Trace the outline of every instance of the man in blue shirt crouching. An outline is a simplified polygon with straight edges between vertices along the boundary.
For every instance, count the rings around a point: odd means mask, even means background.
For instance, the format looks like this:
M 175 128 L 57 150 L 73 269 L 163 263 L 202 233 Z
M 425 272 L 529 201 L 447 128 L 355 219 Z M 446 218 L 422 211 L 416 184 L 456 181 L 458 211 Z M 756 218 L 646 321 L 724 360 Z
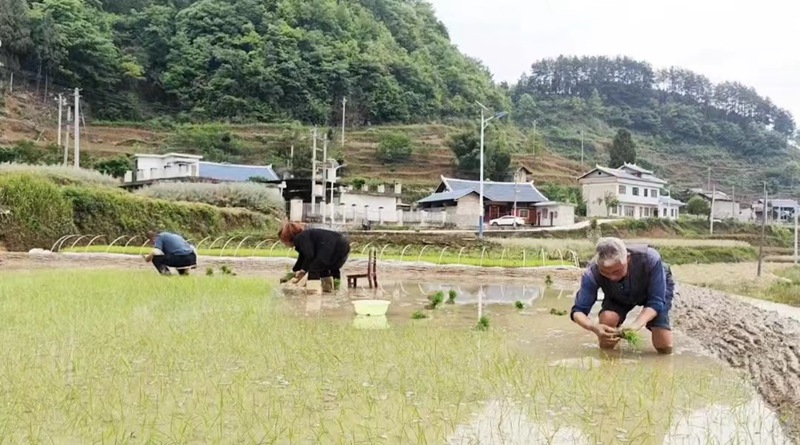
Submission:
M 154 251 L 145 257 L 146 262 L 152 262 L 161 275 L 171 275 L 169 267 L 177 268 L 180 275 L 188 275 L 190 267 L 196 266 L 196 254 L 193 246 L 186 241 L 183 237 L 174 233 L 151 231 L 148 235 L 154 247 Z M 157 251 L 161 251 L 159 255 Z
M 602 349 L 614 349 L 620 339 L 620 334 L 623 329 L 639 331 L 644 327 L 651 331 L 653 347 L 661 354 L 672 354 L 673 340 L 669 316 L 674 292 L 674 284 L 669 266 L 662 262 L 659 252 L 647 246 L 626 246 L 623 241 L 617 238 L 604 238 L 599 240 L 596 246 L 596 255 L 583 274 L 580 288 L 576 295 L 570 316 L 576 324 L 596 334 Z M 598 323 L 594 323 L 588 316 L 597 299 L 598 289 L 602 289 L 604 293 Z M 622 327 L 628 313 L 637 306 L 644 307 L 633 322 Z

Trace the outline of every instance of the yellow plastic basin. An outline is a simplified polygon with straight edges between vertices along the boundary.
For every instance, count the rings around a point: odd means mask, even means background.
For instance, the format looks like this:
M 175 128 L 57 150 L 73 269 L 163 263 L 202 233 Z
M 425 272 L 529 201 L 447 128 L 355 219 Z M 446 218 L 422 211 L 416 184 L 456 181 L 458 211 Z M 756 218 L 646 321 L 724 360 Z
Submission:
M 386 300 L 356 300 L 351 303 L 353 303 L 355 310 L 358 315 L 371 316 L 384 316 L 386 313 L 391 302 Z

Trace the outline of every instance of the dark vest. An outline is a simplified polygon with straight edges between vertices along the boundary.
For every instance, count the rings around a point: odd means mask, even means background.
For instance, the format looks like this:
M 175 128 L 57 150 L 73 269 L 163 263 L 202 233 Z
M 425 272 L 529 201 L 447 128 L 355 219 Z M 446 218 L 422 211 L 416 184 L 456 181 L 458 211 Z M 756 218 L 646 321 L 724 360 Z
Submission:
M 627 247 L 628 274 L 621 282 L 613 282 L 600 274 L 599 267 L 596 263 L 592 263 L 591 270 L 593 275 L 599 286 L 603 291 L 605 298 L 620 304 L 632 306 L 641 306 L 645 304 L 649 293 L 649 273 L 647 269 L 647 254 L 649 246 L 645 245 L 632 245 Z M 626 296 L 622 288 L 622 281 L 630 290 L 630 296 Z

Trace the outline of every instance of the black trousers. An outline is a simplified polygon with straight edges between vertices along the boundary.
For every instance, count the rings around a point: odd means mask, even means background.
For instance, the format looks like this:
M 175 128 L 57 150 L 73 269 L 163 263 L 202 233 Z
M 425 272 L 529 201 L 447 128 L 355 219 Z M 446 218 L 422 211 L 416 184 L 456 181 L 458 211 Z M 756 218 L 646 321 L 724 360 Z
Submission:
M 342 243 L 342 245 L 338 247 L 335 254 L 331 259 L 330 264 L 323 266 L 322 269 L 309 271 L 308 275 L 308 279 L 313 280 L 330 277 L 334 279 L 341 279 L 341 269 L 344 265 L 349 257 L 350 249 L 349 243 Z
M 152 263 L 161 275 L 171 275 L 168 267 L 178 268 L 187 267 L 196 265 L 196 255 L 193 253 L 185 255 L 171 255 L 169 254 L 153 256 Z M 179 275 L 184 275 L 188 274 L 188 270 L 179 270 Z

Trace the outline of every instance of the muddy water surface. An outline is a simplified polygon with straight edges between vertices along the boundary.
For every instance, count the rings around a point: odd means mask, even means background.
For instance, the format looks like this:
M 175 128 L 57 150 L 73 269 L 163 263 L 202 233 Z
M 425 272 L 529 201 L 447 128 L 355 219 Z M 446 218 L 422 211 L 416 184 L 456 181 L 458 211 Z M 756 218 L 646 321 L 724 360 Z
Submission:
M 334 296 L 292 291 L 279 296 L 297 316 L 324 318 L 351 325 L 357 329 L 387 329 L 412 323 L 412 314 L 420 310 L 432 317 L 424 322 L 462 330 L 477 323 L 479 301 L 493 329 L 504 333 L 515 350 L 534 360 L 537 365 L 522 381 L 531 385 L 531 390 L 521 397 L 519 392 L 510 397 L 485 401 L 484 408 L 455 430 L 449 444 L 491 443 L 510 444 L 557 443 L 656 443 L 661 444 L 756 443 L 775 444 L 791 443 L 785 436 L 777 417 L 761 400 L 742 376 L 704 350 L 698 342 L 677 332 L 675 354 L 667 357 L 655 355 L 648 336 L 639 351 L 624 344 L 610 355 L 596 348 L 596 338 L 570 322 L 567 315 L 558 315 L 570 310 L 575 290 L 544 285 L 500 284 L 461 281 L 457 284 L 430 282 L 385 282 L 377 289 L 340 290 Z M 384 299 L 392 302 L 386 317 L 357 317 L 351 301 L 358 299 Z M 428 296 L 438 291 L 448 294 L 451 288 L 458 293 L 454 305 L 445 304 L 433 312 L 424 308 L 429 302 Z M 514 305 L 517 301 L 525 306 L 520 310 Z M 596 317 L 599 304 L 591 312 Z

